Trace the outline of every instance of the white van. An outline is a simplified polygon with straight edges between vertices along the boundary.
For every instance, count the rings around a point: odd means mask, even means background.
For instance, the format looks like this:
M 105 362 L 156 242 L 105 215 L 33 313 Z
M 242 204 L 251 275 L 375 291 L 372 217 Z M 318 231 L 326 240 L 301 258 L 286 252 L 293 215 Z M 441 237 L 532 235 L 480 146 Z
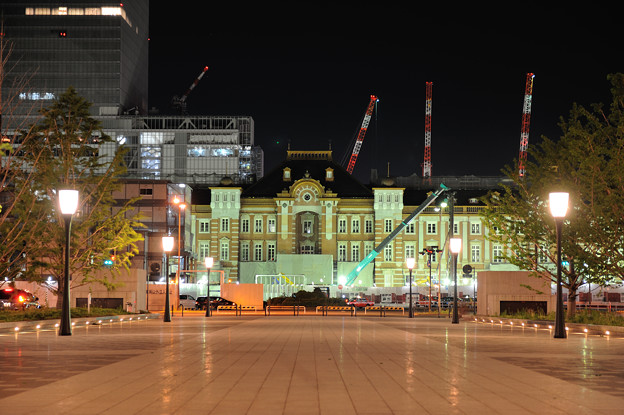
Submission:
M 193 296 L 186 294 L 181 294 L 179 297 L 179 301 L 180 305 L 184 307 L 184 309 L 195 309 L 196 304 L 196 300 Z

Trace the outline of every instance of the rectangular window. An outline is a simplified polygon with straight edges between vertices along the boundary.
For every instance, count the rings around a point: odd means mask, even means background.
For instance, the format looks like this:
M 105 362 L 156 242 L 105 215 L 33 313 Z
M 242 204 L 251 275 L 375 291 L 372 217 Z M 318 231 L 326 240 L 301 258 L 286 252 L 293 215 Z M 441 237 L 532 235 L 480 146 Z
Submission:
M 471 261 L 474 262 L 479 262 L 481 261 L 480 256 L 480 246 L 478 245 L 471 245 Z
M 339 218 L 338 221 L 338 233 L 346 233 L 347 231 L 347 222 L 345 218 Z
M 257 233 L 263 233 L 263 219 L 261 218 L 255 218 L 254 223 L 254 232 Z
M 368 218 L 366 219 L 365 220 L 365 233 L 369 234 L 373 233 L 373 220 Z
M 240 261 L 246 262 L 249 261 L 249 252 L 250 254 L 249 247 L 250 249 L 249 244 L 248 242 L 242 242 L 241 244 Z
M 267 232 L 271 233 L 275 233 L 276 231 L 276 219 L 274 218 L 268 218 L 267 227 Z
M 392 228 L 393 223 L 392 219 L 385 219 L 384 222 L 384 231 L 387 233 L 391 233 L 393 229 Z
M 210 221 L 208 220 L 200 220 L 199 225 L 199 233 L 209 233 L 210 231 Z
M 471 223 L 471 234 L 481 234 L 481 230 L 480 223 Z
M 359 242 L 353 242 L 351 246 L 351 261 L 355 262 L 359 262 L 360 260 L 360 246 Z
M 267 245 L 267 261 L 275 261 L 276 251 L 276 246 L 275 242 L 269 242 Z
M 494 244 L 493 247 L 492 251 L 493 253 L 493 257 L 492 262 L 495 263 L 501 263 L 504 261 L 501 257 L 503 253 L 503 249 L 502 245 L 498 244 Z
M 412 243 L 408 243 L 410 244 L 405 244 L 405 258 L 415 258 L 415 245 Z
M 453 226 L 453 231 L 454 235 L 459 235 L 459 225 L 458 223 L 454 223 Z
M 343 262 L 347 260 L 347 248 L 346 243 L 339 243 L 338 248 L 338 261 L 339 261 Z
M 394 244 L 390 243 L 384 248 L 384 260 L 387 261 L 393 261 L 393 245 Z
M 229 218 L 222 218 L 220 222 L 221 226 L 220 225 L 221 232 L 229 232 Z
M 210 256 L 210 242 L 206 241 L 207 242 L 200 242 L 199 247 L 199 255 L 203 262 L 203 259 Z
M 242 218 L 241 221 L 241 232 L 244 233 L 249 233 L 249 218 Z
M 364 256 L 368 256 L 373 250 L 374 249 L 373 242 L 371 241 L 366 241 L 364 244 Z
M 308 219 L 304 220 L 303 221 L 303 225 L 302 223 L 303 228 L 302 230 L 303 234 L 311 234 L 312 232 L 312 220 L 306 220 Z
M 414 234 L 415 232 L 415 221 L 413 220 L 408 224 L 406 225 L 405 229 L 405 233 L 408 234 Z
M 351 232 L 354 233 L 360 233 L 360 222 L 359 218 L 352 218 L 351 225 Z
M 228 261 L 229 259 L 229 241 L 221 241 L 220 246 L 220 259 L 223 261 Z
M 427 234 L 436 234 L 437 232 L 437 224 L 433 222 L 428 222 L 427 225 Z
M 262 243 L 255 243 L 254 246 L 254 261 L 262 261 L 263 254 L 262 249 Z

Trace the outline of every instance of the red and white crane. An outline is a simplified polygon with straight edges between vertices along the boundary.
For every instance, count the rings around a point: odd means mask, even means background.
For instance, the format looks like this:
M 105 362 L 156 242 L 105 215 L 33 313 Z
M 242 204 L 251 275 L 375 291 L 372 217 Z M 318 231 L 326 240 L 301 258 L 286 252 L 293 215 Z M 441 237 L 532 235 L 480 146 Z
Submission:
M 519 177 L 524 177 L 526 172 L 525 169 L 526 167 L 529 133 L 532 98 L 533 82 L 535 75 L 532 73 L 528 73 L 526 80 L 522 120 L 521 133 L 519 156 Z
M 366 110 L 356 141 L 348 164 L 347 169 L 348 173 L 352 174 L 359 153 L 371 118 L 374 109 L 376 104 L 380 100 L 374 95 L 370 95 L 370 101 Z
M 431 127 L 432 105 L 432 82 L 426 82 L 426 92 L 425 115 L 425 141 L 424 156 L 423 169 L 422 174 L 423 178 L 430 178 L 432 173 L 431 152 Z
M 172 100 L 172 104 L 181 114 L 186 114 L 186 100 L 191 91 L 195 88 L 209 68 L 208 66 L 205 66 L 202 71 L 197 77 L 184 94 L 180 97 L 174 96 Z

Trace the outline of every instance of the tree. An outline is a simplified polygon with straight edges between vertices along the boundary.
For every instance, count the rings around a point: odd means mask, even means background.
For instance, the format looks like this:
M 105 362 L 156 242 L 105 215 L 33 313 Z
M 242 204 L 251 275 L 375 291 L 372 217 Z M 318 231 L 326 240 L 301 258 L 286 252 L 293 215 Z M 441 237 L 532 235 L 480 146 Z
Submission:
M 126 171 L 123 161 L 124 151 L 122 146 L 110 159 L 99 153 L 106 146 L 115 148 L 114 140 L 102 133 L 100 123 L 89 115 L 90 104 L 71 87 L 47 108 L 43 109 L 41 122 L 34 127 L 32 132 L 37 139 L 29 141 L 23 159 L 33 178 L 26 184 L 36 199 L 34 209 L 47 215 L 48 219 L 40 229 L 41 237 L 30 248 L 30 279 L 42 282 L 43 274 L 52 274 L 59 282 L 58 292 L 63 292 L 64 252 L 64 235 L 63 220 L 58 207 L 57 190 L 62 189 L 79 189 L 80 198 L 79 209 L 72 222 L 70 270 L 73 287 L 95 282 L 112 289 L 116 286 L 115 278 L 123 268 L 128 268 L 131 259 L 138 251 L 136 244 L 143 237 L 135 230 L 143 226 L 133 207 L 135 199 L 120 203 L 114 199 L 114 192 L 122 187 L 119 177 Z M 110 258 L 111 253 L 115 253 L 116 259 L 109 273 L 97 272 L 103 269 L 105 259 Z M 38 160 L 31 159 L 33 154 L 40 154 Z
M 543 137 L 542 142 L 530 148 L 531 159 L 527 164 L 527 176 L 519 177 L 515 166 L 505 167 L 504 174 L 515 182 L 513 186 L 503 187 L 502 192 L 490 192 L 484 199 L 486 206 L 482 216 L 486 224 L 492 230 L 489 239 L 508 248 L 500 257 L 522 269 L 531 271 L 534 276 L 556 280 L 555 224 L 547 208 L 548 192 L 562 190 L 570 192 L 570 207 L 563 227 L 562 255 L 568 265 L 563 267 L 563 286 L 568 289 L 568 314 L 575 314 L 577 290 L 586 282 L 602 285 L 623 279 L 624 269 L 624 74 L 613 74 L 608 78 L 612 84 L 612 102 L 607 113 L 601 103 L 587 108 L 574 104 L 567 120 L 561 120 L 562 136 L 556 141 Z
M 20 94 L 28 95 L 28 85 L 32 73 L 16 73 L 8 62 L 14 45 L 4 37 L 3 24 L 0 23 L 0 189 L 0 254 L 0 273 L 3 277 L 0 284 L 20 278 L 28 271 L 26 267 L 28 247 L 40 233 L 38 229 L 46 217 L 33 207 L 36 199 L 29 191 L 28 183 L 32 177 L 31 172 L 24 170 L 20 155 L 24 153 L 26 144 L 34 138 L 28 127 L 24 127 L 23 122 L 14 114 L 14 110 L 19 106 L 22 113 L 32 114 L 35 106 L 29 106 L 18 98 Z M 31 163 L 36 166 L 39 154 L 31 154 Z

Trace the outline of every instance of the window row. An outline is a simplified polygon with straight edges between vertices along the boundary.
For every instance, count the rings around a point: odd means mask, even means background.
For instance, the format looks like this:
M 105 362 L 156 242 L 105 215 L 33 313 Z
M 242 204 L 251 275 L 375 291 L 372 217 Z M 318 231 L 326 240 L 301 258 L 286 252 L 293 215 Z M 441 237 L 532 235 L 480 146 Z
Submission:
M 251 228 L 252 222 L 249 218 L 242 218 L 240 222 L 240 233 L 249 233 L 252 229 L 254 233 L 265 233 L 264 223 L 264 219 L 260 217 L 253 220 L 253 228 Z M 210 229 L 211 219 L 200 219 L 198 222 L 198 233 L 210 233 Z M 270 216 L 266 221 L 266 233 L 276 233 L 276 219 Z M 221 218 L 219 221 L 219 232 L 230 232 L 230 218 Z

